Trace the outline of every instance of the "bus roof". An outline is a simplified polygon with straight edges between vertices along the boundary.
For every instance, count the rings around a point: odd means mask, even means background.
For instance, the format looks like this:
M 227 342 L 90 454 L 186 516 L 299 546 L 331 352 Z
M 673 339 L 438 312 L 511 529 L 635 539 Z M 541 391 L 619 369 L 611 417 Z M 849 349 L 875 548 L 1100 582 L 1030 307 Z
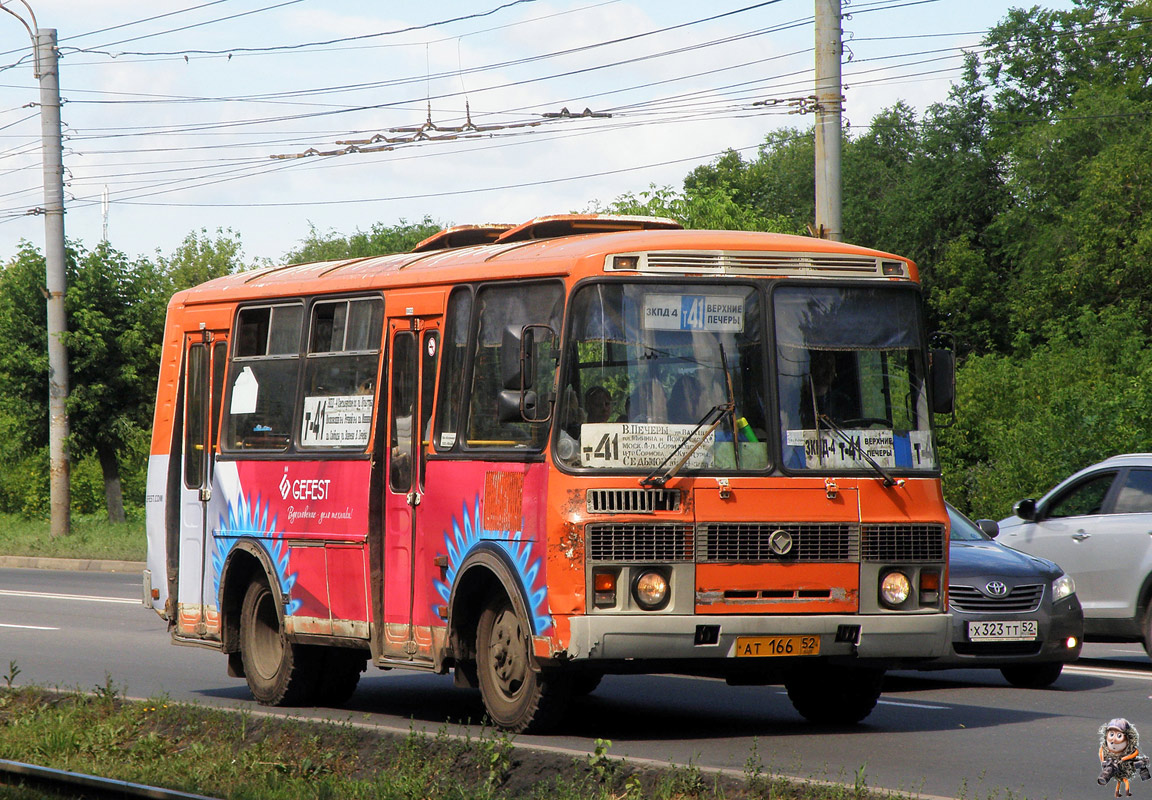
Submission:
M 511 277 L 524 278 L 563 275 L 590 276 L 607 272 L 629 274 L 760 276 L 886 277 L 917 280 L 916 267 L 908 260 L 888 253 L 822 239 L 774 233 L 673 229 L 677 223 L 657 218 L 619 217 L 622 225 L 614 229 L 607 215 L 569 215 L 541 218 L 520 226 L 483 226 L 507 231 L 486 233 L 487 243 L 452 246 L 451 228 L 445 235 L 446 245 L 418 245 L 416 252 L 264 268 L 221 277 L 176 294 L 173 304 L 248 300 L 297 295 L 339 293 L 420 285 L 449 285 L 460 282 Z M 641 254 L 639 259 L 607 259 L 627 254 Z M 510 242 L 505 240 L 504 232 L 513 233 Z M 634 224 L 647 218 L 652 224 Z

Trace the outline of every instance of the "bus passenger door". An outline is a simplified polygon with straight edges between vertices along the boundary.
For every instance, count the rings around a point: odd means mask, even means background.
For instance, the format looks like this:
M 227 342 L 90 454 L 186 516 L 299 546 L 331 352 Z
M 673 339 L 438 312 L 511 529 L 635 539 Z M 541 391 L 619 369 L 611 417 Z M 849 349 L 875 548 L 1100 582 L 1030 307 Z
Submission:
M 215 448 L 218 440 L 221 402 L 227 354 L 227 338 L 224 332 L 199 331 L 187 336 L 183 403 L 184 412 L 181 469 L 182 473 L 180 511 L 179 580 L 177 589 L 178 615 L 178 634 L 187 636 L 216 638 L 219 634 L 219 617 L 215 598 L 207 588 L 206 564 L 209 558 L 210 527 L 208 523 L 208 506 L 211 499 Z
M 384 630 L 383 653 L 387 658 L 423 662 L 431 662 L 432 656 L 429 610 L 422 607 L 432 580 L 432 557 L 418 538 L 418 520 L 423 496 L 429 433 L 439 355 L 441 318 L 428 316 L 406 316 L 402 318 L 390 317 L 388 323 L 390 376 L 389 399 L 389 435 L 386 458 L 384 573 Z

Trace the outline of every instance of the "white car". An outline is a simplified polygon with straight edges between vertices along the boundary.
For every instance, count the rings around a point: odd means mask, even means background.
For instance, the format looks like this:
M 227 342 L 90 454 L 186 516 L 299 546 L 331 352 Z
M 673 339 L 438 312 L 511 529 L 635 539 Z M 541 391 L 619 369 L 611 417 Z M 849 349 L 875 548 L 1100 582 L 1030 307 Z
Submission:
M 1127 454 L 1113 457 L 1071 475 L 1039 500 L 1025 499 L 1015 505 L 1015 515 L 1000 521 L 1000 541 L 1010 547 L 1057 562 L 1074 578 L 1085 619 L 1085 637 L 1091 641 L 1141 641 L 1152 654 L 1152 454 Z

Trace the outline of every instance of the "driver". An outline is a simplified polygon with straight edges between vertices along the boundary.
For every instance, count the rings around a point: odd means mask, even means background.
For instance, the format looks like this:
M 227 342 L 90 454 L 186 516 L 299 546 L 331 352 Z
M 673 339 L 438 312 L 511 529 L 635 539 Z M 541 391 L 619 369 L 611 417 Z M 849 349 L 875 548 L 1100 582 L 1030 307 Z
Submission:
M 847 394 L 837 382 L 837 369 L 836 352 L 812 349 L 809 353 L 809 373 L 804 379 L 804 387 L 801 396 L 800 415 L 803 429 L 811 429 L 816 427 L 816 421 L 819 415 L 827 415 L 836 423 L 852 415 L 851 404 Z

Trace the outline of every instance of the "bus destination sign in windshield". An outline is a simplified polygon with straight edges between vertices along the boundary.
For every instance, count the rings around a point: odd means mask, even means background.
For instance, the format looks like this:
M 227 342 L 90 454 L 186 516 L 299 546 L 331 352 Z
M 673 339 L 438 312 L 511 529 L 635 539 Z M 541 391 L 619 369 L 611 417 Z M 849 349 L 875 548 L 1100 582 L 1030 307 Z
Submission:
M 644 329 L 651 330 L 698 331 L 709 332 L 742 332 L 744 328 L 745 310 L 743 297 L 728 296 L 648 294 L 644 297 L 643 320 Z

